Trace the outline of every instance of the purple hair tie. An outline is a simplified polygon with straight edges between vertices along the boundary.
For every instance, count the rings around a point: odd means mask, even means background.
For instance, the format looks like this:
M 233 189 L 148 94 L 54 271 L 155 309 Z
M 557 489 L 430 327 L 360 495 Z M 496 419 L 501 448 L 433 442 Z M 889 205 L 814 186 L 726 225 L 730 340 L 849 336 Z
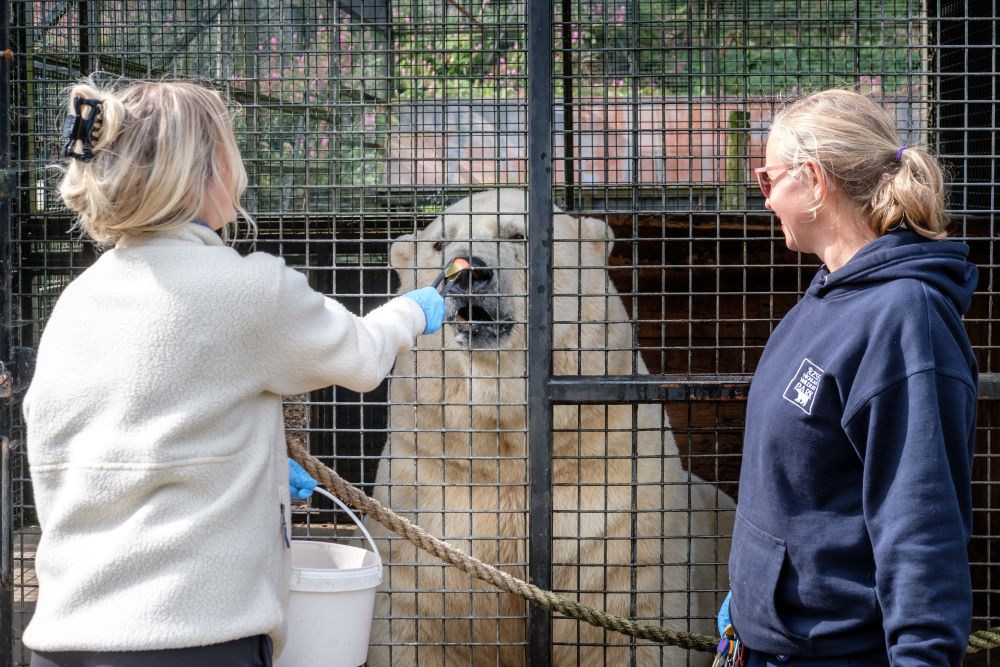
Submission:
M 899 163 L 901 160 L 902 155 L 903 151 L 908 147 L 906 145 L 902 145 L 897 151 L 895 157 L 895 162 Z

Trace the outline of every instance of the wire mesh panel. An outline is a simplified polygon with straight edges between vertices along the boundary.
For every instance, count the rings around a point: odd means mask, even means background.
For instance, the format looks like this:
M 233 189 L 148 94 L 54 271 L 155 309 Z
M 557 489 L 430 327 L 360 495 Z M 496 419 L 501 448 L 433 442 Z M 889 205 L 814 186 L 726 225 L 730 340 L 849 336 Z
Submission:
M 541 572 L 559 594 L 641 621 L 708 634 L 727 581 L 726 566 L 738 481 L 746 388 L 771 330 L 802 294 L 817 267 L 811 258 L 788 251 L 752 181 L 776 109 L 791 94 L 844 85 L 873 94 L 891 110 L 903 139 L 937 148 L 947 165 L 956 236 L 968 241 L 982 278 L 966 321 L 984 379 L 974 474 L 973 579 L 976 629 L 998 624 L 997 471 L 994 313 L 996 138 L 995 11 L 970 2 L 927 3 L 914 0 L 699 3 L 577 0 L 547 3 L 489 0 L 32 1 L 10 0 L 13 191 L 8 332 L 13 347 L 33 349 L 61 290 L 97 257 L 95 247 L 79 238 L 53 187 L 65 90 L 79 75 L 99 72 L 104 81 L 184 76 L 204 80 L 233 101 L 238 137 L 251 181 L 244 203 L 257 219 L 258 233 L 236 248 L 277 253 L 357 314 L 369 312 L 397 292 L 430 284 L 453 259 L 471 266 L 447 286 L 448 323 L 398 359 L 390 381 L 364 395 L 334 387 L 286 399 L 288 434 L 393 509 L 466 551 L 519 577 Z M 707 664 L 708 656 L 664 648 L 559 618 L 549 628 L 518 599 L 492 590 L 372 525 L 388 568 L 376 605 L 369 662 L 373 665 Z M 15 427 L 10 470 L 13 600 L 1 613 L 14 638 L 12 664 L 27 665 L 30 654 L 17 642 L 38 597 L 32 562 L 38 532 L 21 430 Z M 551 275 L 533 262 L 530 201 L 540 181 L 552 203 Z M 322 500 L 297 508 L 296 531 L 304 537 L 348 536 L 338 513 Z M 533 439 L 532 382 L 544 382 L 552 431 Z M 551 105 L 528 93 L 531 56 L 547 59 Z M 540 294 L 551 297 L 551 348 L 530 313 Z M 550 10 L 552 51 L 538 52 L 538 9 Z M 550 151 L 532 154 L 532 128 L 546 131 Z M 549 362 L 538 376 L 529 353 L 541 346 Z M 546 506 L 530 484 L 551 474 Z M 980 653 L 967 664 L 995 664 L 996 658 Z M 538 448 L 551 448 L 542 465 L 531 465 Z
M 891 111 L 904 142 L 936 147 L 948 167 L 955 236 L 966 240 L 983 274 L 967 320 L 982 373 L 994 373 L 991 329 L 995 194 L 989 183 L 995 182 L 995 108 L 989 105 L 997 78 L 976 73 L 991 71 L 989 44 L 995 37 L 995 10 L 958 3 L 936 6 L 910 2 L 866 3 L 827 2 L 704 4 L 583 2 L 562 2 L 555 15 L 554 187 L 556 203 L 575 214 L 607 221 L 617 241 L 603 266 L 609 270 L 605 294 L 619 293 L 627 311 L 588 316 L 582 303 L 567 317 L 558 306 L 561 290 L 556 286 L 554 350 L 580 355 L 578 341 L 560 344 L 557 328 L 595 319 L 604 324 L 591 347 L 610 352 L 594 375 L 665 374 L 661 396 L 670 395 L 669 381 L 707 374 L 718 381 L 708 400 L 667 404 L 664 417 L 672 433 L 661 436 L 658 455 L 713 484 L 710 510 L 735 497 L 744 406 L 729 401 L 725 381 L 753 373 L 770 331 L 802 294 L 819 266 L 812 257 L 790 252 L 764 209 L 760 192 L 748 185 L 752 168 L 763 165 L 764 143 L 772 117 L 787 96 L 833 86 L 851 87 L 873 95 Z M 988 518 L 996 502 L 995 452 L 986 424 L 995 418 L 995 402 L 982 401 L 974 482 L 976 509 L 971 547 L 976 629 L 995 624 L 996 531 Z M 641 514 L 643 416 L 637 407 L 632 417 L 632 450 L 616 450 L 634 463 L 633 507 Z M 601 381 L 571 388 L 569 381 L 558 384 L 563 396 L 598 402 L 609 390 Z M 707 531 L 689 519 L 687 563 L 713 563 L 708 553 L 698 554 L 696 536 L 726 534 Z M 580 275 L 593 269 L 594 257 L 581 248 L 572 260 Z M 614 370 L 612 356 L 617 349 L 633 353 L 629 370 Z M 685 511 L 695 518 L 697 479 L 691 479 Z M 617 323 L 631 323 L 631 337 L 613 334 Z M 686 614 L 694 622 L 700 614 L 691 599 Z M 717 539 L 713 547 L 725 562 L 725 544 Z M 688 591 L 712 587 L 692 578 Z M 671 536 L 670 522 L 663 521 L 661 536 Z M 968 660 L 988 664 L 990 657 L 981 654 Z M 587 456 L 578 454 L 566 458 L 579 464 Z M 586 292 L 566 291 L 584 302 Z M 661 490 L 660 508 L 671 507 Z M 554 543 L 553 564 L 558 569 L 558 548 Z M 669 486 L 665 462 L 662 486 Z M 561 504 L 554 503 L 557 527 Z M 829 322 L 817 326 L 852 326 Z
M 386 5 L 315 2 L 233 3 L 227 2 L 6 2 L 11 14 L 14 56 L 11 80 L 15 126 L 12 142 L 17 173 L 15 207 L 11 230 L 14 268 L 11 328 L 14 345 L 34 348 L 57 295 L 98 256 L 93 246 L 80 240 L 53 187 L 59 175 L 45 168 L 58 157 L 60 123 L 68 85 L 84 74 L 97 72 L 102 83 L 180 76 L 204 81 L 232 99 L 238 136 L 252 184 L 244 200 L 258 220 L 257 240 L 238 244 L 241 250 L 259 249 L 282 255 L 289 264 L 306 272 L 314 288 L 337 295 L 354 312 L 367 312 L 386 300 L 391 288 L 386 253 L 398 210 L 413 228 L 416 209 L 407 199 L 398 207 L 379 189 L 391 69 Z M 359 481 L 374 478 L 374 459 L 385 440 L 385 389 L 362 396 L 334 388 L 288 400 L 289 437 L 308 440 L 314 452 L 336 463 L 343 475 Z M 38 532 L 23 446 L 19 436 L 12 461 L 15 589 L 11 609 L 2 612 L 16 639 L 30 619 L 38 591 L 31 567 Z M 321 537 L 337 533 L 338 518 L 321 503 L 299 513 L 300 533 Z M 13 647 L 13 664 L 27 664 L 29 654 L 19 644 Z

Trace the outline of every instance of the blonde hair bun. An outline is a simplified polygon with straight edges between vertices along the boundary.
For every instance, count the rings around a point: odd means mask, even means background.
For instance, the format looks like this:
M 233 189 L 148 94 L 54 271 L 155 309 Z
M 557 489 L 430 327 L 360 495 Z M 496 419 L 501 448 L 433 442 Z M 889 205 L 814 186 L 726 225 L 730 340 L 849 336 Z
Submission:
M 92 76 L 73 86 L 68 95 L 68 113 L 73 115 L 75 97 L 99 101 L 99 109 L 81 104 L 96 115 L 91 135 L 93 159 L 70 158 L 62 167 L 63 175 L 58 190 L 66 206 L 77 215 L 77 223 L 89 237 L 103 245 L 113 245 L 127 237 L 137 237 L 180 227 L 194 220 L 205 202 L 209 184 L 221 178 L 237 210 L 252 226 L 252 220 L 239 203 L 247 178 L 226 104 L 217 92 L 196 82 L 177 80 L 148 81 L 121 86 L 99 84 Z

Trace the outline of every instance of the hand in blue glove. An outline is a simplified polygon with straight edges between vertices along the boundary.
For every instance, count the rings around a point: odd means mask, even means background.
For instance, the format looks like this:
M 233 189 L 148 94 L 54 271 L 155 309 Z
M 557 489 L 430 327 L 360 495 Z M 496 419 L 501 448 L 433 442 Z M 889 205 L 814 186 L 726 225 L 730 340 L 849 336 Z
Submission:
M 435 288 L 428 286 L 402 294 L 404 296 L 413 300 L 420 306 L 424 313 L 426 324 L 423 334 L 429 334 L 438 331 L 442 325 L 445 313 L 445 305 L 444 300 Z
M 318 484 L 294 459 L 288 458 L 289 470 L 289 484 L 290 496 L 292 500 L 304 500 L 309 498 Z
M 720 607 L 717 618 L 717 625 L 720 637 L 725 636 L 725 631 L 727 627 L 731 625 L 731 620 L 729 610 L 730 603 L 732 595 L 731 591 L 729 591 L 722 604 Z

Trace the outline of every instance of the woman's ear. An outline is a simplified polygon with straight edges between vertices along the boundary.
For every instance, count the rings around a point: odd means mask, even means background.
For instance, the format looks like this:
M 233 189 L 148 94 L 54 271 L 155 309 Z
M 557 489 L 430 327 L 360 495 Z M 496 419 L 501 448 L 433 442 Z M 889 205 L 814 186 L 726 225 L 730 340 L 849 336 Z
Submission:
M 803 163 L 803 169 L 808 176 L 813 193 L 814 199 L 817 203 L 821 203 L 825 200 L 829 187 L 829 180 L 825 171 L 815 162 L 810 160 Z

